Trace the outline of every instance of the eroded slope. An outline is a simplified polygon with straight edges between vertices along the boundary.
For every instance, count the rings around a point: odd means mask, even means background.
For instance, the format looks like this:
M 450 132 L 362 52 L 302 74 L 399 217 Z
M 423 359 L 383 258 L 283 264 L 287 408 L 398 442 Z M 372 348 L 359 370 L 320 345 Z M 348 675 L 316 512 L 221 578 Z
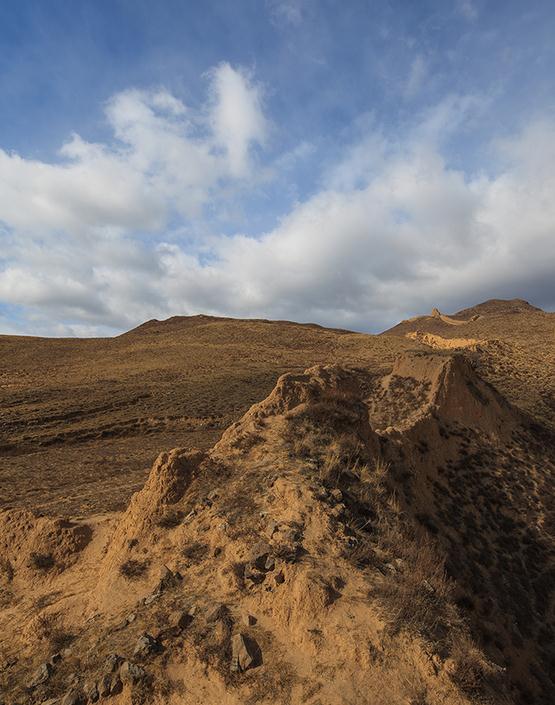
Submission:
M 549 670 L 553 657 L 553 544 L 548 532 L 553 526 L 553 440 L 477 375 L 468 359 L 455 355 L 415 353 L 400 358 L 388 375 L 366 368 L 319 367 L 281 377 L 268 398 L 252 407 L 209 451 L 176 449 L 159 457 L 143 489 L 135 495 L 126 511 L 85 522 L 66 522 L 54 538 L 44 520 L 13 510 L 3 515 L 4 560 L 0 641 L 4 666 L 2 677 L 8 703 L 67 697 L 65 703 L 110 696 L 113 703 L 287 703 L 330 704 L 549 703 L 554 692 Z M 28 544 L 21 540 L 23 535 L 39 537 Z

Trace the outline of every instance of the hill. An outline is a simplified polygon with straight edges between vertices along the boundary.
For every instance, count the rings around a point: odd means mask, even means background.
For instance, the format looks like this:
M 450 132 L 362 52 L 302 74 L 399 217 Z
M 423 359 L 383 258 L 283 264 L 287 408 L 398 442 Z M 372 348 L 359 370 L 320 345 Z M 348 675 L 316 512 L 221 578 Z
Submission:
M 391 705 L 549 705 L 555 692 L 555 430 L 551 414 L 554 316 L 519 302 L 494 301 L 448 316 L 439 312 L 407 322 L 377 337 L 290 323 L 193 317 L 150 322 L 115 339 L 78 341 L 4 337 L 0 344 L 4 353 L 2 481 L 12 494 L 0 514 L 0 694 L 5 705 L 76 705 L 108 699 L 115 705 L 194 705 L 217 701 L 231 705 Z
M 338 362 L 364 364 L 379 370 L 391 364 L 397 353 L 412 346 L 407 340 L 388 341 L 376 337 L 286 322 L 253 321 L 196 316 L 149 322 L 119 337 L 107 339 L 51 339 L 0 335 L 0 408 L 0 506 L 27 505 L 49 512 L 85 513 L 124 507 L 132 492 L 142 486 L 148 470 L 161 448 L 190 445 L 206 448 L 213 444 L 225 428 L 271 391 L 279 375 L 318 364 Z

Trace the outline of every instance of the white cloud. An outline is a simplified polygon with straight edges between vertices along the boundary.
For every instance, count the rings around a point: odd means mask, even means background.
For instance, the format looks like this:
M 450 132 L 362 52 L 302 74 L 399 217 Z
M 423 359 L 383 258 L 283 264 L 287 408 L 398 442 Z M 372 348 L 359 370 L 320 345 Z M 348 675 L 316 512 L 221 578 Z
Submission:
M 106 116 L 117 140 L 114 145 L 91 144 L 75 134 L 60 150 L 60 161 L 52 164 L 28 160 L 0 149 L 0 221 L 15 229 L 58 229 L 78 233 L 104 227 L 153 230 L 162 228 L 173 209 L 183 216 L 198 216 L 218 183 L 231 178 L 247 178 L 250 173 L 250 151 L 253 144 L 262 142 L 266 134 L 266 122 L 262 112 L 259 88 L 253 85 L 245 74 L 224 63 L 211 72 L 211 112 L 207 118 L 204 111 L 193 111 L 165 90 L 152 92 L 132 90 L 117 94 L 106 106 Z
M 294 206 L 273 229 L 255 238 L 240 233 L 230 237 L 208 230 L 203 239 L 180 236 L 191 220 L 207 230 L 202 214 L 203 205 L 226 198 L 235 178 L 257 179 L 256 162 L 251 155 L 252 144 L 263 143 L 268 131 L 258 88 L 247 75 L 224 64 L 212 71 L 211 101 L 207 110 L 194 110 L 167 92 L 125 91 L 107 104 L 107 117 L 117 140 L 112 144 L 92 144 L 75 135 L 64 145 L 59 163 L 47 164 L 0 151 L 0 218 L 8 228 L 0 234 L 0 302 L 23 308 L 27 323 L 11 324 L 0 318 L 5 330 L 78 334 L 126 329 L 149 318 L 198 312 L 311 320 L 340 326 L 376 329 L 435 305 L 448 309 L 495 295 L 524 296 L 533 291 L 539 302 L 555 303 L 552 274 L 555 251 L 555 121 L 548 119 L 532 122 L 520 133 L 493 145 L 491 173 L 469 176 L 449 165 L 444 155 L 444 145 L 453 131 L 460 134 L 480 113 L 484 102 L 476 96 L 449 96 L 417 117 L 402 140 L 391 140 L 370 121 L 358 143 L 345 152 L 342 160 L 323 173 L 321 191 Z M 295 149 L 276 160 L 276 165 L 298 159 Z M 174 214 L 180 226 L 174 232 L 163 224 Z
M 213 101 L 211 120 L 217 143 L 226 151 L 232 176 L 245 176 L 249 169 L 250 148 L 254 143 L 263 144 L 267 134 L 267 123 L 262 111 L 260 89 L 256 87 L 245 73 L 236 71 L 228 63 L 222 63 L 210 73 L 212 79 Z

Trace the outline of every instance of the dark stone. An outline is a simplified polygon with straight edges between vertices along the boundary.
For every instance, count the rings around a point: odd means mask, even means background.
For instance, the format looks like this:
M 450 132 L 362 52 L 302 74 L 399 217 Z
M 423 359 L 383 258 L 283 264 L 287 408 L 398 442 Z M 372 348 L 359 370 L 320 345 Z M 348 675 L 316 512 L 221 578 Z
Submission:
M 126 682 L 131 684 L 135 684 L 143 680 L 147 676 L 145 669 L 139 665 L 129 661 L 125 661 L 122 665 L 120 669 L 120 676 L 123 682 Z
M 231 672 L 244 672 L 250 668 L 254 668 L 262 663 L 261 651 L 255 640 L 245 634 L 239 633 L 233 636 L 231 645 L 232 653 L 230 668 Z
M 158 640 L 154 638 L 151 634 L 143 633 L 137 640 L 133 655 L 137 657 L 145 658 L 158 653 L 162 650 L 162 647 Z
M 34 673 L 27 687 L 30 689 L 33 689 L 47 682 L 51 675 L 53 671 L 53 666 L 49 663 L 46 662 L 41 664 L 37 670 Z

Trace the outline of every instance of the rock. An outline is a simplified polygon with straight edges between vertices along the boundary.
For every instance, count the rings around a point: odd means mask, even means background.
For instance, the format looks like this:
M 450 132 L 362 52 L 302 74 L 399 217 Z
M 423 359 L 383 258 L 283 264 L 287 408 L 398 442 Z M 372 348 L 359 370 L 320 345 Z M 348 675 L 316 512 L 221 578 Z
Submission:
M 338 502 L 341 502 L 343 498 L 343 494 L 341 490 L 339 488 L 335 488 L 330 491 L 330 494 L 332 498 Z
M 53 671 L 53 669 L 50 663 L 46 662 L 41 664 L 37 670 L 34 673 L 28 685 L 28 689 L 33 689 L 47 682 L 51 675 Z
M 276 584 L 283 584 L 285 581 L 285 577 L 283 571 L 280 570 L 277 574 L 276 574 L 274 579 Z
M 257 620 L 254 616 L 247 613 L 246 612 L 243 616 L 243 623 L 247 626 L 252 626 L 256 624 Z
M 62 660 L 62 654 L 59 652 L 57 652 L 52 655 L 51 656 L 48 662 L 51 666 L 53 666 L 58 663 Z
M 270 520 L 267 526 L 266 532 L 270 538 L 272 537 L 274 533 L 278 530 L 278 525 L 276 521 L 272 520 Z
M 121 679 L 119 675 L 114 677 L 110 690 L 110 694 L 111 696 L 116 695 L 121 693 L 123 689 L 123 684 Z
M 171 571 L 167 566 L 163 566 L 160 579 L 155 592 L 161 593 L 167 590 L 178 586 L 182 582 L 182 577 L 180 573 Z
M 127 616 L 126 621 L 129 625 L 130 624 L 136 619 L 136 613 L 131 613 Z
M 253 583 L 258 584 L 264 581 L 266 572 L 274 570 L 275 566 L 275 559 L 271 552 L 271 548 L 266 542 L 259 542 L 251 549 L 250 556 L 250 560 L 245 564 L 244 571 L 244 578 L 252 581 Z
M 105 661 L 103 671 L 105 673 L 114 673 L 120 666 L 124 659 L 116 653 L 111 653 L 113 654 L 108 655 Z
M 250 563 L 245 564 L 245 565 L 243 574 L 244 578 L 250 580 L 252 583 L 259 584 L 263 582 L 265 578 L 265 571 L 259 569 L 254 566 Z
M 262 571 L 267 570 L 266 563 L 270 555 L 271 551 L 271 547 L 267 543 L 263 542 L 258 542 L 251 550 L 249 563 L 254 567 Z
M 98 684 L 98 692 L 100 696 L 104 698 L 109 696 L 111 692 L 113 678 L 113 674 L 104 674 L 101 678 Z
M 145 669 L 139 665 L 129 661 L 124 661 L 120 669 L 120 674 L 121 680 L 125 683 L 135 684 L 143 680 L 147 676 Z
M 87 701 L 93 703 L 98 701 L 99 697 L 99 693 L 97 681 L 89 684 L 85 688 L 85 694 Z
M 137 657 L 145 658 L 160 652 L 162 649 L 161 644 L 151 635 L 147 633 L 143 633 L 138 639 L 134 650 L 133 655 Z
M 211 623 L 219 621 L 230 618 L 230 612 L 227 606 L 223 604 L 219 604 L 207 614 L 207 622 Z
M 84 702 L 83 694 L 80 690 L 72 689 L 67 692 L 62 699 L 60 705 L 82 705 Z
M 255 667 L 260 662 L 260 651 L 258 646 L 255 641 L 242 633 L 238 633 L 233 636 L 231 645 L 232 649 L 232 655 L 230 669 L 233 672 L 243 672 L 250 668 Z
M 186 629 L 192 622 L 194 618 L 188 610 L 183 610 L 175 615 L 174 622 L 175 626 L 176 626 L 181 630 Z
M 161 597 L 161 592 L 157 591 L 156 591 L 150 595 L 146 597 L 145 597 L 143 601 L 144 605 L 148 605 L 150 604 Z

